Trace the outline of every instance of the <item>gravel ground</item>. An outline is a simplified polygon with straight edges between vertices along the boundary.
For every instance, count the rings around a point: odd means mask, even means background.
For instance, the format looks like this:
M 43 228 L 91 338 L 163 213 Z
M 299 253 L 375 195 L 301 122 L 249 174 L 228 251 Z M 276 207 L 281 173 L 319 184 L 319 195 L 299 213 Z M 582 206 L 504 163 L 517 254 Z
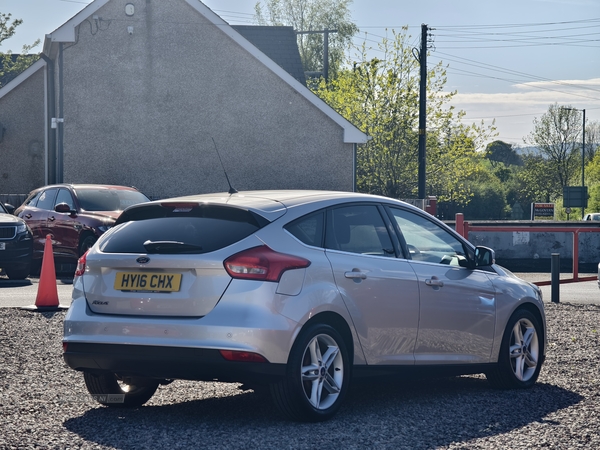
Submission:
M 31 313 L 14 309 L 0 309 L 0 449 L 27 448 L 143 449 L 148 448 L 220 448 L 335 449 L 342 448 L 471 449 L 600 448 L 600 366 L 599 357 L 600 305 L 561 304 L 547 304 L 549 346 L 546 362 L 536 387 L 525 391 L 497 391 L 490 389 L 483 376 L 461 377 L 407 383 L 378 380 L 374 383 L 355 383 L 338 415 L 327 423 L 303 424 L 283 421 L 268 398 L 249 391 L 244 392 L 230 384 L 177 381 L 161 388 L 144 407 L 131 410 L 110 409 L 98 405 L 87 396 L 82 376 L 66 367 L 61 356 L 62 321 L 65 313 Z

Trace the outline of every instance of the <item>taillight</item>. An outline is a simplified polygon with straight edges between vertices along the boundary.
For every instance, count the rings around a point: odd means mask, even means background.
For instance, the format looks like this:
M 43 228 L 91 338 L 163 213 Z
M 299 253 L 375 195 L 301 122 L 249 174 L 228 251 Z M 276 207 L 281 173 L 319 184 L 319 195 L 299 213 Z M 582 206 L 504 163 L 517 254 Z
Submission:
M 84 274 L 86 266 L 86 261 L 87 251 L 86 253 L 80 257 L 78 261 L 76 270 L 75 272 L 75 276 L 81 276 Z
M 312 263 L 304 258 L 276 252 L 265 245 L 246 250 L 231 256 L 224 261 L 224 266 L 226 270 L 232 278 L 243 279 L 278 282 L 285 271 L 293 269 L 306 268 Z

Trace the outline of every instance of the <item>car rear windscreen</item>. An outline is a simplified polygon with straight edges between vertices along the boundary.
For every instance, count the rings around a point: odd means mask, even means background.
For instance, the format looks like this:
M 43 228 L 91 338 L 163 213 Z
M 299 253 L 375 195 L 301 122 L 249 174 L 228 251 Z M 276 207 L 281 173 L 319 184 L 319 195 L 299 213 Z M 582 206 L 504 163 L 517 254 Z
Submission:
M 157 205 L 147 208 L 139 208 L 128 216 L 133 219 L 121 224 L 112 232 L 105 235 L 100 244 L 101 251 L 107 253 L 167 253 L 171 254 L 184 253 L 208 253 L 225 247 L 241 240 L 250 235 L 269 222 L 248 211 L 229 208 L 215 208 L 197 207 L 184 211 L 175 211 L 171 208 L 162 208 Z
M 120 211 L 125 209 L 130 206 L 150 201 L 145 195 L 138 191 L 119 189 L 103 189 L 84 188 L 82 189 L 77 189 L 77 195 L 81 208 L 86 211 Z

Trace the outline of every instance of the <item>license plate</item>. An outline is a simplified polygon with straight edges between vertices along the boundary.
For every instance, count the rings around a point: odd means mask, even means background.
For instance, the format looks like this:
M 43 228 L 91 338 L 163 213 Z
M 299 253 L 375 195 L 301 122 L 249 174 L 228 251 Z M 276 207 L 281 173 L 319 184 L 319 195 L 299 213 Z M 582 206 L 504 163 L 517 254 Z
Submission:
M 147 272 L 142 273 L 138 272 L 117 272 L 114 285 L 115 290 L 128 291 L 142 291 L 165 292 L 176 292 L 180 290 L 182 275 L 178 274 L 157 273 Z
M 3 242 L 0 242 L 0 250 L 5 250 L 6 246 L 7 245 Z

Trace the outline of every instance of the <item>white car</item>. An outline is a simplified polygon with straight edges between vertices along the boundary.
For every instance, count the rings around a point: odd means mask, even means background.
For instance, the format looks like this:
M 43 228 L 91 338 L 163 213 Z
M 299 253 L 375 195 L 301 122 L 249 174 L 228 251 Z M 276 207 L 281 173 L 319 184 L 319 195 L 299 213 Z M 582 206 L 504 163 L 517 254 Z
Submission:
M 82 371 L 88 390 L 100 403 L 111 406 L 138 406 L 149 400 L 160 384 L 176 379 L 240 382 L 254 387 L 269 387 L 277 407 L 293 420 L 316 421 L 332 418 L 341 405 L 353 375 L 418 372 L 450 375 L 484 373 L 494 386 L 505 388 L 528 388 L 536 382 L 544 359 L 546 344 L 545 314 L 540 290 L 495 264 L 493 250 L 474 246 L 432 216 L 408 204 L 387 198 L 353 193 L 318 191 L 260 191 L 243 193 L 202 195 L 144 203 L 126 209 L 116 223 L 80 260 L 74 283 L 73 300 L 64 322 L 64 359 L 71 368 Z

